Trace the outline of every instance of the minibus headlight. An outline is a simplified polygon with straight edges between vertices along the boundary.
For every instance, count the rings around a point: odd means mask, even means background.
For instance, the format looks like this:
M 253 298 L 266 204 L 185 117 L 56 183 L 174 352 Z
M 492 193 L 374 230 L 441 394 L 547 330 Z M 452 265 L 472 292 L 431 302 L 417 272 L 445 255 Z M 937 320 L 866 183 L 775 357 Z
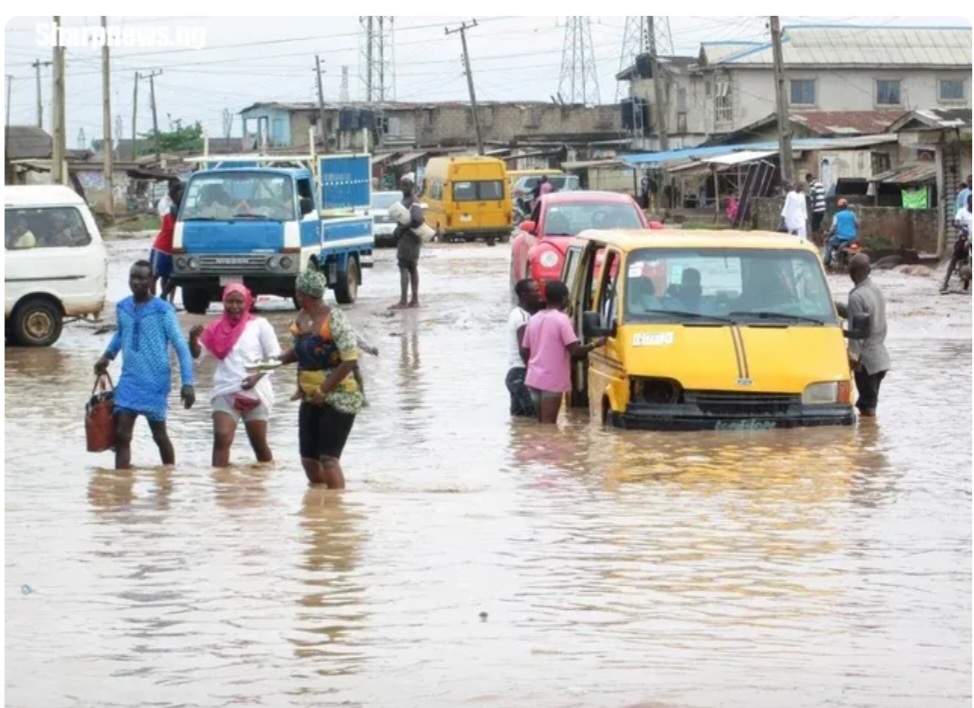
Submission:
M 557 266 L 558 262 L 558 254 L 553 250 L 546 250 L 539 255 L 539 262 L 541 266 L 547 269 L 551 269 Z
M 808 385 L 803 392 L 801 400 L 803 405 L 812 405 L 835 404 L 840 402 L 840 382 L 821 382 Z

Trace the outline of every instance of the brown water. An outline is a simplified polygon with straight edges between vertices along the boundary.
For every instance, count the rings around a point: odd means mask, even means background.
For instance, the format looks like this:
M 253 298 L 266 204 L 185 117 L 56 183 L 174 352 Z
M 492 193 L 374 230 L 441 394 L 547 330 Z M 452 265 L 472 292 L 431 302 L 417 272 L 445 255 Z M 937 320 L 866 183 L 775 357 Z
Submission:
M 370 406 L 359 418 L 346 451 L 347 492 L 309 491 L 298 461 L 295 404 L 286 403 L 294 379 L 279 375 L 271 442 L 278 460 L 272 469 L 256 468 L 241 434 L 230 471 L 209 470 L 208 369 L 201 370 L 201 403 L 188 413 L 174 406 L 170 426 L 177 450 L 177 469 L 161 470 L 145 424 L 137 427 L 133 473 L 113 473 L 110 454 L 87 455 L 80 421 L 92 364 L 109 338 L 73 325 L 54 349 L 6 351 L 6 693 L 8 706 L 458 706 L 850 706 L 955 707 L 971 703 L 971 300 L 965 295 L 938 297 L 932 280 L 886 273 L 876 275 L 890 299 L 892 371 L 884 384 L 879 418 L 852 429 L 670 434 L 603 431 L 572 415 L 557 432 L 509 421 L 504 385 L 507 247 L 431 248 L 423 258 L 424 309 L 390 316 L 385 311 L 399 287 L 389 251 L 381 252 L 350 317 L 381 354 L 365 361 Z M 113 244 L 112 297 L 126 295 L 125 266 L 148 250 L 145 242 Z M 290 313 L 280 306 L 270 316 L 282 335 Z M 850 285 L 839 277 L 832 284 L 843 295 Z M 181 315 L 186 329 L 203 318 Z

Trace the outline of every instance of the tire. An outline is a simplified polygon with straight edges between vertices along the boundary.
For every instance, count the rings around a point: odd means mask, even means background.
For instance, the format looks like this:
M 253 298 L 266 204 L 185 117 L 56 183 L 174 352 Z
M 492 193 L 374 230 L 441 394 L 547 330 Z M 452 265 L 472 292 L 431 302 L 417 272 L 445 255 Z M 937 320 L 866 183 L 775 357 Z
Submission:
M 335 296 L 338 303 L 344 305 L 352 304 L 356 301 L 358 288 L 361 278 L 361 274 L 358 263 L 358 258 L 350 255 L 346 269 L 337 273 L 337 281 L 335 287 Z
M 57 304 L 45 298 L 32 298 L 18 305 L 14 313 L 11 332 L 16 343 L 22 346 L 33 347 L 44 347 L 53 345 L 60 337 L 63 327 L 63 317 Z
M 182 297 L 185 308 L 188 313 L 198 315 L 205 315 L 208 309 L 210 302 L 209 296 L 205 290 L 201 288 L 183 287 L 183 292 Z
M 498 237 L 497 241 L 503 244 L 506 244 L 510 242 L 510 235 L 506 235 Z

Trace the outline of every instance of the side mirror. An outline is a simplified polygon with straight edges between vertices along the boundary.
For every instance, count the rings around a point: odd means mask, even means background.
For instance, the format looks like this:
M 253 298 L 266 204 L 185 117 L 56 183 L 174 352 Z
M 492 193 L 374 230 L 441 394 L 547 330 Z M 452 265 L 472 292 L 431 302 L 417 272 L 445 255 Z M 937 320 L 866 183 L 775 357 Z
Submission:
M 521 222 L 519 226 L 520 230 L 533 235 L 536 234 L 537 228 L 536 222 L 527 220 Z
M 313 198 L 309 197 L 302 197 L 300 200 L 300 209 L 302 215 L 306 215 L 314 212 L 314 202 Z
M 848 319 L 848 313 L 846 304 L 834 300 L 834 305 L 836 309 L 838 315 L 843 319 Z
M 615 336 L 615 327 L 605 327 L 602 320 L 600 313 L 592 311 L 587 311 L 582 313 L 582 323 L 583 335 L 586 339 L 590 339 L 605 336 Z

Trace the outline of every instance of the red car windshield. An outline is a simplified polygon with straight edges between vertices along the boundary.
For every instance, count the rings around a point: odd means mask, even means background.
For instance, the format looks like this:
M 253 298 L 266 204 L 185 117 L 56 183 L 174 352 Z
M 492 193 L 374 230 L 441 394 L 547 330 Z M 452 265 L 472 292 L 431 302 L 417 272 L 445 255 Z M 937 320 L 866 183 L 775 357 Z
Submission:
M 546 210 L 543 227 L 543 236 L 576 236 L 583 231 L 590 229 L 639 229 L 643 228 L 636 205 L 621 203 L 589 202 L 572 202 L 550 205 Z

